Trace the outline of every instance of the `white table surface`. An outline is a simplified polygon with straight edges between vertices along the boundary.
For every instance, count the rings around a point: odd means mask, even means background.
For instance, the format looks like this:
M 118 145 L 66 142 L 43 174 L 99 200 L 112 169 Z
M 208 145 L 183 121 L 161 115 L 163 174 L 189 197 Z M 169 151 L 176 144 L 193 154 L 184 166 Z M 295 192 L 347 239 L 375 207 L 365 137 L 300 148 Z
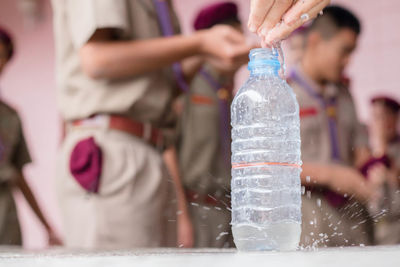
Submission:
M 0 248 L 0 266 L 4 266 L 55 267 L 61 266 L 76 267 L 87 266 L 100 267 L 105 266 L 109 267 L 126 266 L 155 266 L 159 267 L 170 266 L 193 266 L 210 267 L 214 266 L 245 267 L 262 266 L 303 267 L 310 267 L 319 266 L 327 267 L 331 266 L 340 267 L 348 266 L 355 267 L 400 267 L 400 246 L 395 246 L 391 247 L 369 247 L 335 248 L 303 251 L 283 252 L 262 252 L 244 253 L 231 249 L 206 249 L 202 250 L 176 249 L 165 249 L 99 252 L 77 252 L 61 250 L 57 250 L 30 252 L 23 251 L 11 248 Z

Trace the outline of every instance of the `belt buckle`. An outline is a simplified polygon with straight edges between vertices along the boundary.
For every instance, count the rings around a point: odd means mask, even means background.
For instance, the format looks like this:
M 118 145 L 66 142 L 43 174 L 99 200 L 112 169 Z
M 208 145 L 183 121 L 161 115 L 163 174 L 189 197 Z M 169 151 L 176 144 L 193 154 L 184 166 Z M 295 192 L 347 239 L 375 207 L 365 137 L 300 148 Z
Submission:
M 87 118 L 74 121 L 68 125 L 71 128 L 75 126 L 82 128 L 105 127 L 103 128 L 105 128 L 109 127 L 110 121 L 110 117 L 107 115 L 94 115 L 94 116 Z
M 108 128 L 110 124 L 110 117 L 111 116 L 102 114 L 103 115 L 96 115 L 91 119 L 91 123 L 94 125 L 102 127 Z
M 152 127 L 150 123 L 143 123 L 143 133 L 142 137 L 145 141 L 149 142 L 151 138 L 152 134 Z

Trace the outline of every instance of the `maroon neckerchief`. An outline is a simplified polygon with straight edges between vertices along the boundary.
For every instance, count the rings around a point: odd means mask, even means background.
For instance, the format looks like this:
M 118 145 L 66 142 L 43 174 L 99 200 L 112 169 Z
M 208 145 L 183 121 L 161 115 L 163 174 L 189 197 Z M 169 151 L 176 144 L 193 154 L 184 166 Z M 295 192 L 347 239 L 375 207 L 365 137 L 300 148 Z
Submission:
M 228 140 L 230 127 L 229 126 L 230 119 L 229 114 L 229 98 L 220 96 L 221 90 L 230 90 L 225 88 L 204 68 L 199 71 L 202 76 L 209 84 L 214 90 L 217 95 L 218 101 L 219 111 L 220 117 L 219 115 L 220 140 L 221 148 L 223 155 L 224 160 L 226 164 L 230 165 L 230 151 L 229 153 L 230 140 Z

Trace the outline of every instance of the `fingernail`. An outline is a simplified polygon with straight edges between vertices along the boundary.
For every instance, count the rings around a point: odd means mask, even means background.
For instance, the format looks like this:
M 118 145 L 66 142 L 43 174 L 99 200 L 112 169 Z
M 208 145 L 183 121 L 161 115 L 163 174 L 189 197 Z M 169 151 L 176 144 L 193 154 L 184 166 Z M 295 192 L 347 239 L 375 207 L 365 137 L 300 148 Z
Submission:
M 270 47 L 271 47 L 271 45 L 269 41 L 267 40 L 265 40 L 263 44 L 264 45 L 263 48 Z
M 271 33 L 268 33 L 265 38 L 264 40 L 267 45 L 270 45 L 272 43 L 273 39 Z
M 248 27 L 251 32 L 256 33 L 257 29 L 257 27 L 253 24 L 249 24 Z
M 265 41 L 263 40 L 261 40 L 261 46 L 262 48 L 266 48 L 267 47 Z
M 267 37 L 266 37 L 265 41 L 266 45 L 270 47 L 274 45 L 275 43 L 279 41 L 279 40 L 276 36 L 270 35 Z
M 267 36 L 268 33 L 270 29 L 266 28 L 263 28 L 261 31 L 261 35 L 266 36 Z
M 285 16 L 283 19 L 284 23 L 288 25 L 288 26 L 292 26 L 296 20 L 293 16 Z

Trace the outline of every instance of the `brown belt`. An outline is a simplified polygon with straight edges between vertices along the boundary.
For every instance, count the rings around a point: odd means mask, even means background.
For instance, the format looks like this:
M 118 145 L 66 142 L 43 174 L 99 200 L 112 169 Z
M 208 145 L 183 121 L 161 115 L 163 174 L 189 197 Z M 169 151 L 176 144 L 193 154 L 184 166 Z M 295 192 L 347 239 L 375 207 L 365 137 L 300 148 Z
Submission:
M 126 117 L 117 115 L 95 115 L 89 118 L 78 120 L 71 122 L 72 126 L 83 127 L 102 127 L 116 130 L 124 132 L 140 138 L 153 145 L 157 147 L 161 147 L 163 142 L 163 137 L 161 131 L 158 129 L 153 127 L 149 124 L 138 122 Z

